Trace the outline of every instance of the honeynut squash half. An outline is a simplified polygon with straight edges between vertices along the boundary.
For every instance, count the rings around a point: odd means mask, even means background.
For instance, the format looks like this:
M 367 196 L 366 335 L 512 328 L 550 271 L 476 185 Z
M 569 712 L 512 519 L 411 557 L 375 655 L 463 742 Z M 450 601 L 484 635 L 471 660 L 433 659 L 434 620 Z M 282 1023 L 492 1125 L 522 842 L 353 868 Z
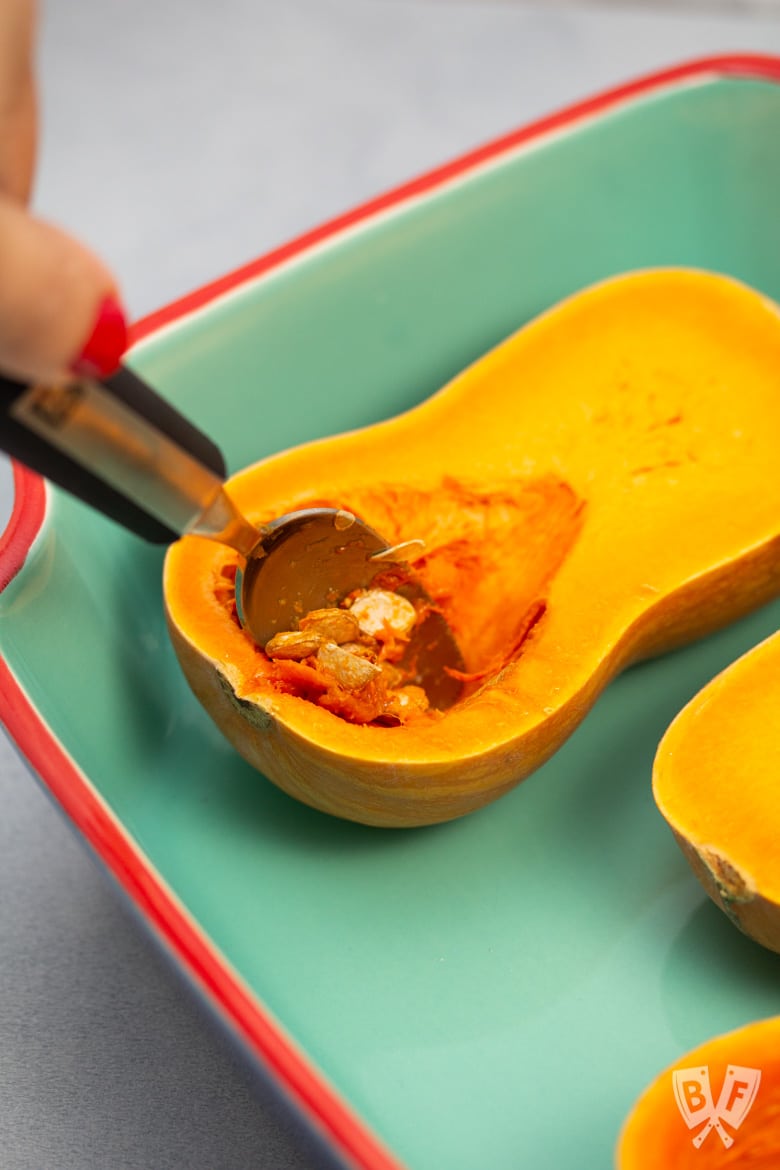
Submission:
M 615 1170 L 775 1170 L 780 1164 L 780 1128 L 776 1122 L 780 1111 L 780 1016 L 757 1021 L 712 1039 L 682 1056 L 647 1087 L 628 1114 L 615 1150 Z
M 760 944 L 780 953 L 780 634 L 773 635 L 722 672 L 691 701 L 676 718 L 660 743 L 653 769 L 654 798 L 695 873 L 712 899 L 737 927 Z
M 422 537 L 426 547 L 413 564 L 458 638 L 470 680 L 459 703 L 444 713 L 413 704 L 408 716 L 387 724 L 357 721 L 338 702 L 338 681 L 309 660 L 294 678 L 243 633 L 234 611 L 235 554 L 202 538 L 185 537 L 170 548 L 165 565 L 164 590 L 171 637 L 186 677 L 204 707 L 240 753 L 288 794 L 329 813 L 373 825 L 414 826 L 456 818 L 498 798 L 547 760 L 581 721 L 606 683 L 626 665 L 727 624 L 780 591 L 780 316 L 774 303 L 731 279 L 698 271 L 657 270 L 618 277 L 576 295 L 520 330 L 422 405 L 388 422 L 300 447 L 246 469 L 228 483 L 240 510 L 259 524 L 299 507 L 325 505 L 354 511 L 392 543 Z

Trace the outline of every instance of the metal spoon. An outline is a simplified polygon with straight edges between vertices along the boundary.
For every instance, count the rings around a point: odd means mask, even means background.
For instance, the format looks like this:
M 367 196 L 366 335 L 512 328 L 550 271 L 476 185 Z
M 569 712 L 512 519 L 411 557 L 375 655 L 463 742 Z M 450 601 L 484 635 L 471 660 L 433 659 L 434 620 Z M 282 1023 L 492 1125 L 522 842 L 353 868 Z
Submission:
M 259 529 L 243 517 L 224 488 L 225 463 L 217 447 L 125 366 L 104 382 L 82 379 L 54 385 L 28 387 L 0 377 L 0 447 L 149 541 L 167 543 L 183 534 L 203 535 L 233 548 L 242 559 L 239 605 L 242 622 L 255 641 L 263 647 L 276 632 L 293 628 L 296 619 L 315 609 L 336 605 L 354 589 L 371 587 L 397 557 L 385 540 L 351 513 L 330 508 L 292 512 Z M 415 628 L 403 661 L 434 707 L 444 710 L 459 698 L 463 685 L 447 671 L 465 669 L 457 646 L 445 619 L 433 608 L 419 580 L 404 565 L 397 589 L 426 615 Z
M 447 671 L 465 671 L 463 660 L 447 622 L 431 602 L 422 585 L 403 558 L 406 544 L 392 548 L 379 534 L 348 511 L 320 508 L 300 511 L 280 517 L 262 530 L 260 542 L 249 551 L 242 577 L 240 603 L 244 625 L 263 646 L 278 631 L 294 628 L 297 619 L 313 610 L 337 605 L 354 590 L 381 586 L 390 571 L 393 590 L 410 600 L 423 616 L 414 629 L 400 664 L 410 682 L 423 687 L 432 706 L 444 711 L 459 699 L 464 684 Z

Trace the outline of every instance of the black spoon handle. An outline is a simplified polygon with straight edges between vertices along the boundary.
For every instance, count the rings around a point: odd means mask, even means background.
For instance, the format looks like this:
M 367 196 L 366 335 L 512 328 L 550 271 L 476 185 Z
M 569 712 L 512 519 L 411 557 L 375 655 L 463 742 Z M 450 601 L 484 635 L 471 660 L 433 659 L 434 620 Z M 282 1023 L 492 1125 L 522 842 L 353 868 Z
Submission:
M 167 543 L 179 536 L 219 489 L 227 471 L 221 452 L 209 439 L 127 367 L 121 367 L 114 375 L 100 382 L 82 378 L 56 385 L 31 387 L 0 376 L 0 449 L 145 539 L 155 543 Z

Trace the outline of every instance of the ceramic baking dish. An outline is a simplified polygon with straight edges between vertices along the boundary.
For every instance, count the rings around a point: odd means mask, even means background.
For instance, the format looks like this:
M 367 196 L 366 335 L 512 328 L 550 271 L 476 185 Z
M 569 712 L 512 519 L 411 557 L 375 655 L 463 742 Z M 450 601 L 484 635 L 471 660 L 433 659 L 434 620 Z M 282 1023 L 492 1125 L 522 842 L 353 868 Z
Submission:
M 545 767 L 500 802 L 464 820 L 427 830 L 392 832 L 338 822 L 295 803 L 250 770 L 221 738 L 185 686 L 168 642 L 161 604 L 161 554 L 18 468 L 15 512 L 0 545 L 0 702 L 5 725 L 35 773 L 183 970 L 272 1077 L 280 1092 L 344 1164 L 364 1170 L 603 1169 L 630 1102 L 657 1071 L 708 1036 L 780 1010 L 779 961 L 736 933 L 703 896 L 651 800 L 650 772 L 655 747 L 674 714 L 710 676 L 778 626 L 777 604 L 694 647 L 629 671 L 609 688 L 580 729 Z M 278 449 L 395 414 L 427 396 L 491 346 L 560 298 L 609 274 L 654 265 L 691 265 L 730 273 L 780 300 L 780 59 L 737 57 L 695 62 L 622 87 L 511 134 L 376 200 L 152 315 L 137 326 L 129 362 L 216 439 L 234 470 Z

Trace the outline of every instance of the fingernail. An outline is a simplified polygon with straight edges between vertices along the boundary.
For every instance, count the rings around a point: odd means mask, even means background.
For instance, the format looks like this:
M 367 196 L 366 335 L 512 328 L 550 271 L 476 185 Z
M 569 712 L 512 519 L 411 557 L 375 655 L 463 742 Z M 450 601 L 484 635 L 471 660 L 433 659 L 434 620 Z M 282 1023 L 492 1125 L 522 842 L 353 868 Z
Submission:
M 82 377 L 106 377 L 115 372 L 127 347 L 127 326 L 123 310 L 117 299 L 112 295 L 107 295 L 101 303 L 90 334 L 81 352 L 71 365 L 72 372 Z

